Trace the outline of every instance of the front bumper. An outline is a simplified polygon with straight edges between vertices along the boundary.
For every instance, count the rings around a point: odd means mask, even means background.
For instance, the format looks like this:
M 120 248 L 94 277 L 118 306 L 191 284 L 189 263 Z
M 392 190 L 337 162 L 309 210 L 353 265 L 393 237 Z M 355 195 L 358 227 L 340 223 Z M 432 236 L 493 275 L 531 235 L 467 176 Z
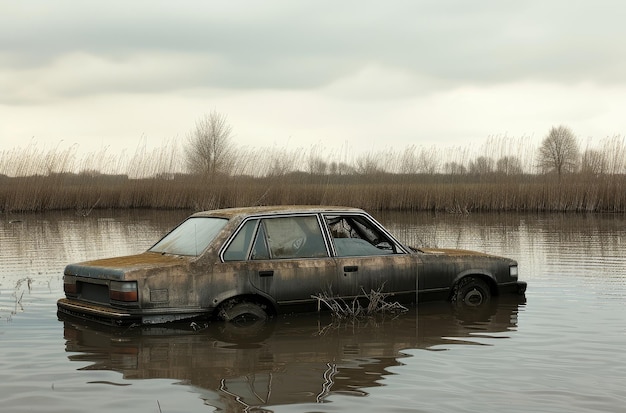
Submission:
M 518 294 L 522 295 L 525 294 L 527 287 L 527 283 L 524 281 L 517 281 L 504 284 L 498 284 L 498 294 Z

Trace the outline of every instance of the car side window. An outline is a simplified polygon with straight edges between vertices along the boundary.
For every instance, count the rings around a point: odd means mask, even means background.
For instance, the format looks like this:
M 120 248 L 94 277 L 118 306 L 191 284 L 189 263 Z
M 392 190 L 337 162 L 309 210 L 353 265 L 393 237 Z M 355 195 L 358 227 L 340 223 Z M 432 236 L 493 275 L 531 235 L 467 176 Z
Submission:
M 260 224 L 253 246 L 251 255 L 251 259 L 256 260 L 265 260 L 270 259 L 269 250 L 267 246 L 264 226 Z
M 258 223 L 258 220 L 248 220 L 241 228 L 224 253 L 223 256 L 224 261 L 239 261 L 247 259 L 252 238 Z
M 354 256 L 359 256 L 382 255 L 392 254 L 396 252 L 394 243 L 365 218 L 357 216 L 326 216 L 325 218 L 332 237 L 337 257 Z
M 327 257 L 328 255 L 321 230 L 316 216 L 297 216 L 295 217 L 286 217 L 268 218 L 263 220 L 263 224 L 265 232 L 265 236 L 271 259 L 304 258 L 312 258 Z

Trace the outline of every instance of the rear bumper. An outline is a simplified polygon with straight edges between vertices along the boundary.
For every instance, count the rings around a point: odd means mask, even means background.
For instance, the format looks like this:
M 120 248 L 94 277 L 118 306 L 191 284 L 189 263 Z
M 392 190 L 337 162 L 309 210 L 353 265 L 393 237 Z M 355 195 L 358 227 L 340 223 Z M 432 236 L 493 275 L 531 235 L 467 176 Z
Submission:
M 108 307 L 64 298 L 57 300 L 58 314 L 60 318 L 66 316 L 98 322 L 103 324 L 120 326 L 134 324 L 156 324 L 207 317 L 210 313 L 205 309 L 152 309 L 148 311 L 142 310 L 130 311 Z
M 137 314 L 132 314 L 124 311 L 106 307 L 70 300 L 66 298 L 62 298 L 57 301 L 57 309 L 60 316 L 64 315 L 98 322 L 110 325 L 126 325 L 136 323 L 141 323 L 141 315 Z

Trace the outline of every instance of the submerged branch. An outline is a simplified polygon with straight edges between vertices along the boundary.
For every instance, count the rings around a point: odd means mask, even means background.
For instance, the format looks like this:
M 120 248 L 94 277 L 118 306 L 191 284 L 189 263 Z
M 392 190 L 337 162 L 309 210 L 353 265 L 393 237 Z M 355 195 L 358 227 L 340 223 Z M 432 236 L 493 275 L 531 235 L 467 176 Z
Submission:
M 347 302 L 341 298 L 333 295 L 332 292 L 325 291 L 310 297 L 318 299 L 318 309 L 321 309 L 322 302 L 332 312 L 333 316 L 340 319 L 370 317 L 379 314 L 398 314 L 409 310 L 398 302 L 387 302 L 387 297 L 391 294 L 382 292 L 384 285 L 375 290 L 370 290 L 369 294 L 362 289 L 363 295 L 354 298 L 351 302 Z M 363 306 L 361 302 L 367 300 L 367 305 Z

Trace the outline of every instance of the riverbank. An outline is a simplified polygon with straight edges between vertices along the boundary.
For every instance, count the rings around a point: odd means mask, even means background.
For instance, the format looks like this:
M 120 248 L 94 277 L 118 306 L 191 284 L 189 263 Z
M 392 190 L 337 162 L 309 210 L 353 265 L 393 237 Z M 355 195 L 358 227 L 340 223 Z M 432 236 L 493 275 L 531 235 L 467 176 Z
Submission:
M 131 179 L 124 175 L 53 174 L 46 176 L 12 177 L 0 177 L 0 212 L 36 212 L 58 210 L 75 210 L 78 214 L 87 215 L 94 209 L 132 209 L 137 208 L 202 210 L 253 205 L 304 204 L 347 205 L 374 211 L 429 211 L 453 213 L 492 212 L 599 212 L 626 213 L 626 175 L 569 174 L 564 176 L 523 174 L 510 176 L 495 174 L 485 175 L 403 174 L 317 175 L 305 173 L 293 173 L 280 176 L 257 177 L 243 176 L 224 176 L 202 177 L 186 175 L 171 175 L 140 179 Z

